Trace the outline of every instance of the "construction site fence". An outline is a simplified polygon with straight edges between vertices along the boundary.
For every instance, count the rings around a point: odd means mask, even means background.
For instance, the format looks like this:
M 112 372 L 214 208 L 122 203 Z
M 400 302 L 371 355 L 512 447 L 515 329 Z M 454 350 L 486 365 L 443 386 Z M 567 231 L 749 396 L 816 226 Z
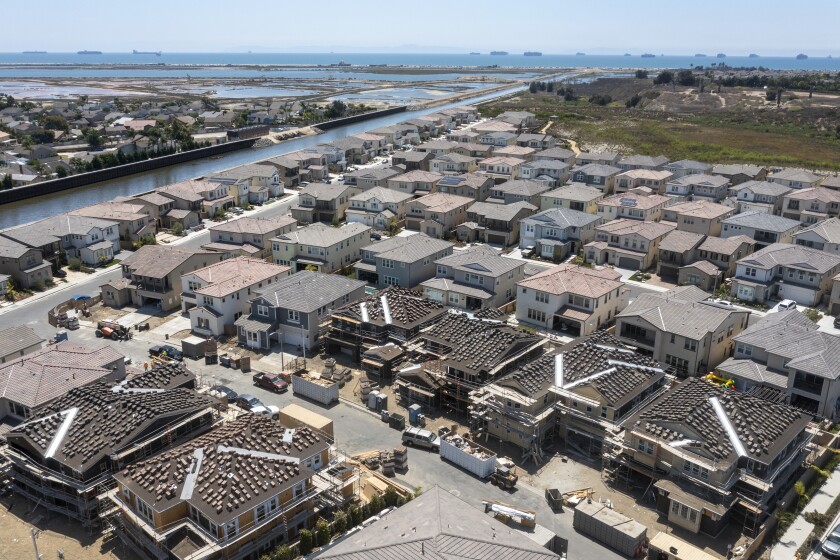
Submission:
M 72 309 L 77 309 L 88 308 L 98 303 L 102 300 L 101 293 L 86 300 L 78 300 L 70 299 L 58 305 L 54 308 L 48 311 L 48 322 L 51 326 L 56 327 L 58 326 L 58 316 Z

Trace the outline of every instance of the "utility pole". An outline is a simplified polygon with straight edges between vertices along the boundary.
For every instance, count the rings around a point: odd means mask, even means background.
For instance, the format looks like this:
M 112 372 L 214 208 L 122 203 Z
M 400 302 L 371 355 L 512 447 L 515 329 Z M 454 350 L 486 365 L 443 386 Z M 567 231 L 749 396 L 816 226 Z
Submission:
M 38 533 L 34 528 L 30 528 L 30 533 L 32 541 L 35 554 L 35 559 L 37 560 L 41 560 L 41 557 L 39 553 L 37 545 L 37 541 L 36 541 Z

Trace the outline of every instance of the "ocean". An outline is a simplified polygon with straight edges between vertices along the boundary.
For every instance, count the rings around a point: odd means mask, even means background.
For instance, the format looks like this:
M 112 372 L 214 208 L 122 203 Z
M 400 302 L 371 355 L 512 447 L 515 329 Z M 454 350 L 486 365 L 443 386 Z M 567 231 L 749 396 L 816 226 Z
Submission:
M 452 67 L 456 73 L 471 71 L 476 67 L 497 65 L 514 71 L 532 68 L 543 69 L 592 67 L 597 68 L 679 68 L 723 62 L 732 67 L 762 66 L 773 70 L 811 70 L 840 71 L 840 58 L 815 57 L 799 60 L 794 57 L 765 57 L 729 56 L 719 60 L 713 53 L 706 57 L 662 55 L 644 59 L 638 52 L 631 56 L 615 55 L 574 55 L 546 54 L 542 56 L 525 56 L 520 53 L 501 56 L 458 54 L 284 53 L 164 53 L 160 56 L 125 53 L 104 53 L 100 55 L 82 55 L 74 53 L 50 53 L 42 54 L 0 53 L 0 77 L 34 77 L 81 78 L 136 77 L 140 78 L 192 76 L 197 77 L 293 77 L 314 78 L 327 74 L 360 73 L 358 66 L 379 65 L 421 67 Z M 275 71 L 230 67 L 243 65 L 293 65 L 310 67 L 306 69 L 286 69 Z M 405 76 L 405 81 L 446 79 L 427 75 Z M 340 62 L 358 67 L 312 68 Z M 214 66 L 193 71 L 183 66 Z M 136 65 L 130 68 L 113 68 L 106 65 Z M 49 68 L 50 65 L 74 65 L 78 66 Z M 31 68 L 21 68 L 20 65 L 36 65 Z M 370 73 L 360 72 L 369 79 Z M 3 65 L 17 65 L 4 69 Z

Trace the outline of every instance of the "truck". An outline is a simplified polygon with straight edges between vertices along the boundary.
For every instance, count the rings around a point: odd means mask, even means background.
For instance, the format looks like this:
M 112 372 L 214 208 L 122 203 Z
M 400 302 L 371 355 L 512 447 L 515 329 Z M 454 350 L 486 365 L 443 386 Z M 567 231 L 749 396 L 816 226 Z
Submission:
M 128 340 L 132 338 L 132 333 L 128 328 L 114 321 L 106 320 L 104 321 L 99 321 L 95 332 L 96 338 L 109 338 L 114 341 L 121 340 Z
M 292 390 L 295 395 L 302 396 L 324 405 L 328 406 L 339 401 L 339 383 L 321 378 L 314 378 L 307 375 L 292 375 L 291 380 Z
M 600 503 L 587 499 L 576 506 L 573 521 L 573 527 L 580 532 L 595 539 L 628 557 L 638 557 L 643 551 L 646 540 L 646 527 L 614 510 L 606 503 Z
M 282 393 L 288 390 L 288 383 L 278 374 L 260 372 L 256 372 L 252 377 L 254 384 L 258 386 L 274 392 Z

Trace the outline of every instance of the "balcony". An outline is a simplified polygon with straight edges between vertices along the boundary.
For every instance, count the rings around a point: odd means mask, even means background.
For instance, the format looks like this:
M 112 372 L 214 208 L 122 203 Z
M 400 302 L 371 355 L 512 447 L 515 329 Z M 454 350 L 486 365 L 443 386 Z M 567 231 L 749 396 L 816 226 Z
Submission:
M 794 382 L 792 389 L 796 390 L 817 396 L 822 394 L 823 387 L 823 383 L 809 382 L 804 381 L 797 378 Z
M 649 335 L 653 333 L 646 333 L 642 334 L 634 331 L 630 331 L 626 329 L 622 329 L 620 336 L 622 338 L 633 341 L 634 345 L 642 345 L 649 349 L 654 349 L 656 341 L 655 334 L 652 336 Z

